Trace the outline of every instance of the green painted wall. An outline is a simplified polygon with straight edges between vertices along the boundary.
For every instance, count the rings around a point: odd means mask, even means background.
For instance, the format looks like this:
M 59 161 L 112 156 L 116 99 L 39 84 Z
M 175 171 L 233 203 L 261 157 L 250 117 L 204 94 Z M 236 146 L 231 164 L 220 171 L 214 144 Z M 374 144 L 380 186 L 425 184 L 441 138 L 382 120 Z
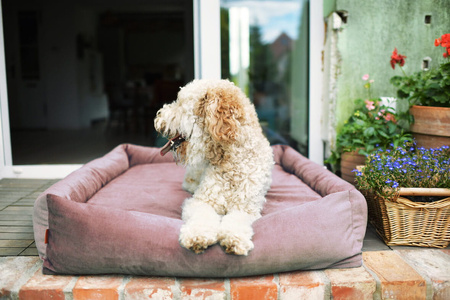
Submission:
M 324 17 L 326 17 L 330 15 L 330 14 L 336 10 L 336 0 L 323 0 L 323 13 Z
M 338 35 L 338 48 L 340 56 L 340 72 L 337 85 L 336 123 L 338 131 L 353 109 L 353 101 L 358 98 L 367 98 L 367 91 L 363 87 L 363 81 L 361 77 L 365 74 L 369 74 L 375 81 L 372 86 L 372 97 L 395 97 L 395 88 L 388 82 L 393 75 L 401 75 L 401 69 L 392 70 L 390 63 L 390 57 L 395 46 L 401 54 L 407 56 L 404 70 L 408 74 L 421 69 L 423 59 L 429 56 L 432 60 L 429 66 L 434 67 L 445 60 L 442 56 L 443 48 L 434 46 L 434 40 L 443 34 L 450 33 L 450 0 L 370 0 L 365 1 L 357 0 L 336 0 L 336 11 L 348 11 L 347 23 L 343 25 Z M 425 15 L 431 15 L 431 24 L 425 24 Z M 333 0 L 323 0 L 328 4 L 332 5 Z

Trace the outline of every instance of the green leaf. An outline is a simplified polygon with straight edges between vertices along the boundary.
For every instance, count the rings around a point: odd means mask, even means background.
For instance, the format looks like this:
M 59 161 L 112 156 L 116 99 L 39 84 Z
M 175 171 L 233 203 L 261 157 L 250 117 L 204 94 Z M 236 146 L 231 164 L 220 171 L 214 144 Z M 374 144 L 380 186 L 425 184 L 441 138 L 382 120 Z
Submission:
M 403 83 L 404 79 L 404 77 L 400 76 L 393 76 L 392 78 L 391 76 L 390 83 L 393 84 L 395 86 L 399 86 Z
M 389 135 L 388 135 L 384 132 L 382 131 L 377 132 L 380 134 L 378 135 L 380 135 L 387 139 L 388 137 L 389 139 Z
M 369 127 L 364 130 L 364 135 L 371 136 L 373 136 L 375 133 L 375 129 L 373 127 Z

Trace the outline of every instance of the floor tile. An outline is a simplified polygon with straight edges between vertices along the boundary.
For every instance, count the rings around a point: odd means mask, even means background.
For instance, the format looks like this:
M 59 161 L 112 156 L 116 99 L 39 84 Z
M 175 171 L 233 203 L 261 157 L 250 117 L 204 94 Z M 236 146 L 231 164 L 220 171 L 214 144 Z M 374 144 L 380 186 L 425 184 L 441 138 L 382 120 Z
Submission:
M 0 248 L 0 256 L 18 256 L 24 249 L 22 248 Z
M 368 251 L 377 251 L 390 250 L 390 247 L 386 245 L 383 241 L 379 240 L 378 241 L 374 240 L 364 240 L 364 243 L 362 249 L 363 252 Z
M 34 192 L 36 190 L 32 189 L 25 189 L 7 188 L 0 188 L 0 198 L 2 198 L 2 196 L 7 197 L 7 196 L 24 197 Z
M 30 248 L 27 248 L 22 252 L 18 255 L 21 256 L 38 256 L 38 252 L 36 247 L 28 247 Z
M 33 231 L 33 227 L 29 226 L 0 226 L 0 233 L 32 233 Z
M 4 233 L 0 232 L 0 240 L 19 240 L 30 239 L 34 239 L 34 234 L 32 233 Z
M 24 198 L 22 199 L 17 201 L 13 203 L 15 207 L 16 206 L 33 206 L 35 202 L 36 199 L 30 199 Z
M 372 251 L 389 250 L 390 248 L 384 243 L 376 232 L 376 231 L 373 227 L 369 225 L 367 228 L 363 243 L 363 251 Z
M 31 246 L 34 245 L 34 241 L 33 239 L 29 239 L 27 240 L 0 240 L 0 248 L 6 248 L 10 247 L 15 248 L 26 248 Z
M 0 219 L 0 226 L 33 226 L 32 219 L 30 218 L 26 220 L 1 220 L 1 217 Z
M 3 178 L 0 182 L 0 188 L 3 187 L 27 188 L 37 188 L 47 183 L 50 180 L 44 179 L 21 179 L 7 178 Z
M 33 210 L 33 207 L 20 206 L 16 206 L 12 205 L 3 210 L 2 212 L 12 214 L 32 214 Z
M 0 221 L 30 221 L 32 220 L 32 216 L 31 215 L 19 214 L 13 214 L 7 213 L 3 210 L 4 211 L 0 211 Z
M 12 198 L 0 198 L 0 204 L 10 204 L 20 200 L 21 199 L 23 198 L 10 197 Z
M 17 201 L 29 195 L 28 193 L 22 194 L 3 193 L 1 193 L 0 191 L 0 200 L 9 201 Z

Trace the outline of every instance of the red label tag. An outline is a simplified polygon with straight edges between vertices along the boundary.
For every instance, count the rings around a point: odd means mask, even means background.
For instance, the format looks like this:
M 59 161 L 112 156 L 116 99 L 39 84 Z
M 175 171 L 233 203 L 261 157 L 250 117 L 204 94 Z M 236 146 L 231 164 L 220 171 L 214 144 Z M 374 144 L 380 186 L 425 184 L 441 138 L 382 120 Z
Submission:
M 48 244 L 49 230 L 50 229 L 46 229 L 45 234 L 45 239 L 44 240 L 45 244 Z

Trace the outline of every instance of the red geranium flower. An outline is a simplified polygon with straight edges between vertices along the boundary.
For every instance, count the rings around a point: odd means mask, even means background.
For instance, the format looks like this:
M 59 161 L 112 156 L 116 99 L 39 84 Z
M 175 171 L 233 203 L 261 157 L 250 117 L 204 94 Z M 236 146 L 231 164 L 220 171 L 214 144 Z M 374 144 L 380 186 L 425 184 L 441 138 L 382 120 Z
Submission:
M 439 46 L 439 45 L 447 49 L 445 51 L 443 54 L 444 57 L 449 57 L 450 55 L 450 34 L 445 34 L 441 36 L 441 38 L 435 40 L 435 46 Z
M 441 36 L 441 45 L 444 47 L 450 47 L 450 34 L 445 34 Z
M 397 48 L 395 48 L 391 56 L 391 60 L 390 63 L 392 68 L 395 69 L 395 65 L 398 64 L 401 66 L 402 66 L 405 64 L 405 60 L 406 56 L 399 54 L 398 55 Z

